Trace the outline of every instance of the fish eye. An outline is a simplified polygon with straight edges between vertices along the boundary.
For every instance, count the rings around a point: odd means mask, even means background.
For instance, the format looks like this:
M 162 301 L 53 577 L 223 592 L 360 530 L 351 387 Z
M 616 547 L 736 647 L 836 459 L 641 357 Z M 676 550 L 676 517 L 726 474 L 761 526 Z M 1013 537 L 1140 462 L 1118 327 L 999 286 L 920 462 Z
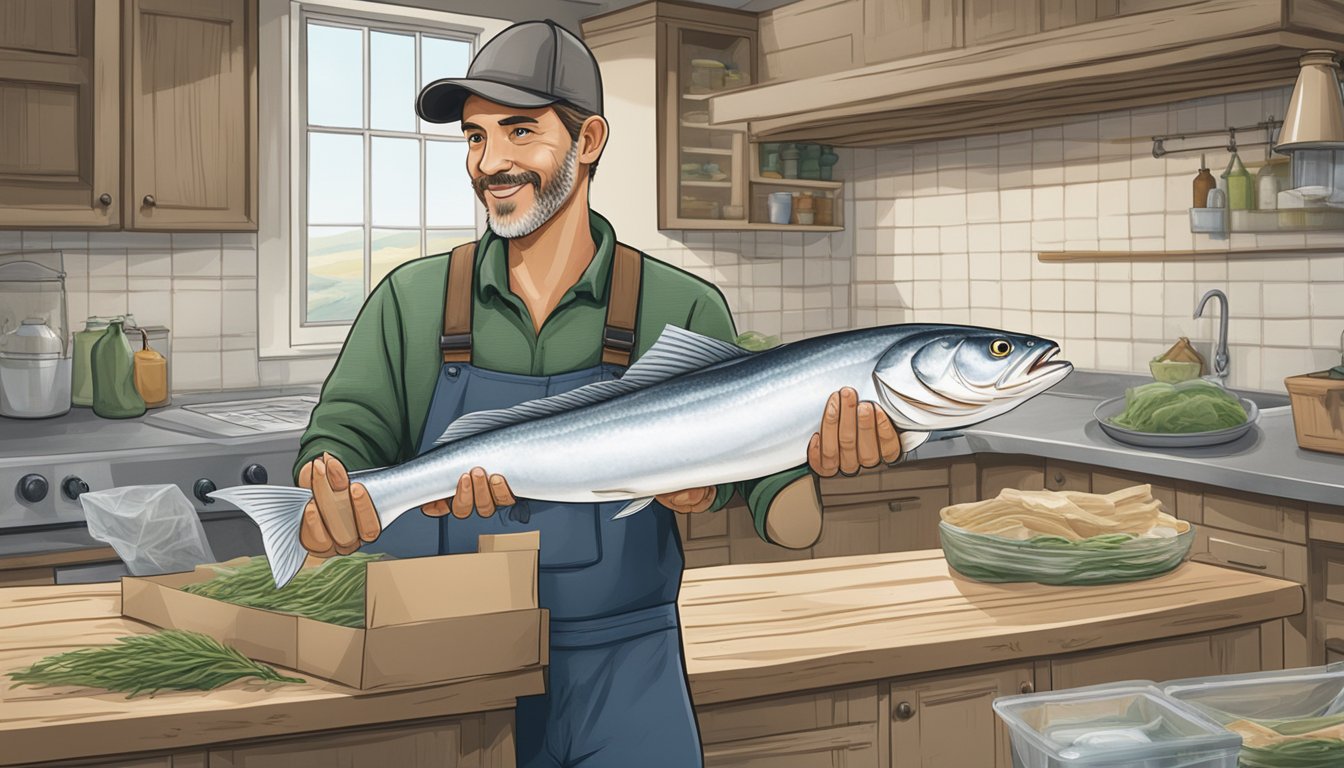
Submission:
M 997 358 L 1005 357 L 1012 351 L 1013 347 L 1011 343 L 1005 339 L 996 339 L 990 343 L 989 348 L 991 355 Z

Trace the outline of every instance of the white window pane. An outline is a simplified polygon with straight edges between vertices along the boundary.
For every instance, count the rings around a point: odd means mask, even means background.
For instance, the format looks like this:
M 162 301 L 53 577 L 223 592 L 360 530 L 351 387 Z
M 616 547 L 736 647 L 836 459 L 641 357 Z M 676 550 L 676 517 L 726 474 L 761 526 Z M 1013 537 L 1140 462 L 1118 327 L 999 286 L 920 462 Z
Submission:
M 372 206 L 372 224 L 376 226 L 420 226 L 420 176 L 419 140 L 373 137 L 372 142 L 371 170 L 372 176 L 371 202 Z
M 348 322 L 354 319 L 364 300 L 364 234 L 362 228 L 308 227 L 306 247 L 306 321 L 314 323 L 325 322 Z
M 427 141 L 426 146 L 426 215 L 428 227 L 474 227 L 477 199 L 472 189 L 471 182 L 465 166 L 467 147 L 466 142 Z
M 307 111 L 309 125 L 363 128 L 363 67 L 361 34 L 359 30 L 308 23 L 307 28 Z
M 448 252 L 457 246 L 476 239 L 475 230 L 430 230 L 426 232 L 426 253 L 431 255 Z
M 452 77 L 464 77 L 470 65 L 472 54 L 472 44 L 464 41 L 422 36 L 421 65 L 421 87 L 438 79 Z M 421 121 L 420 132 L 442 135 L 461 135 L 459 123 L 438 124 Z
M 420 246 L 421 234 L 420 230 L 394 230 L 372 229 L 371 237 L 370 285 L 375 286 L 395 267 L 410 260 L 421 257 Z
M 414 110 L 414 102 L 417 92 L 415 80 L 415 36 L 372 31 L 370 35 L 370 120 L 372 129 L 416 131 L 416 116 Z
M 313 224 L 361 224 L 364 220 L 363 137 L 358 135 L 335 134 L 311 132 L 309 136 L 308 181 L 308 223 Z

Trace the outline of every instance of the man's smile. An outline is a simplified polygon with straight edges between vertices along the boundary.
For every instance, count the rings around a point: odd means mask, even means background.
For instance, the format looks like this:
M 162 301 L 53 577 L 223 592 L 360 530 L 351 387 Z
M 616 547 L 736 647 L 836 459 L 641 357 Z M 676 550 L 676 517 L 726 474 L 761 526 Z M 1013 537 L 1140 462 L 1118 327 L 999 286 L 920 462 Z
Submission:
M 517 185 L 504 186 L 492 185 L 487 188 L 492 197 L 499 199 L 509 198 L 518 192 L 526 184 L 515 184 Z

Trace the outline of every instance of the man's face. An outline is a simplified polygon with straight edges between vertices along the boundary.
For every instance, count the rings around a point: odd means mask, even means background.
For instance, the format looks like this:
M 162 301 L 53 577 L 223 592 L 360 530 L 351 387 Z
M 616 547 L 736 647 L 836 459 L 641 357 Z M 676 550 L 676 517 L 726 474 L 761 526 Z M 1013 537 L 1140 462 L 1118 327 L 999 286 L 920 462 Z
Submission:
M 468 145 L 467 168 L 477 195 L 487 208 L 491 229 L 505 238 L 522 237 L 536 230 L 562 207 L 573 191 L 577 174 L 577 143 L 572 140 L 555 111 L 548 107 L 529 109 L 503 106 L 472 95 L 464 104 L 462 127 Z

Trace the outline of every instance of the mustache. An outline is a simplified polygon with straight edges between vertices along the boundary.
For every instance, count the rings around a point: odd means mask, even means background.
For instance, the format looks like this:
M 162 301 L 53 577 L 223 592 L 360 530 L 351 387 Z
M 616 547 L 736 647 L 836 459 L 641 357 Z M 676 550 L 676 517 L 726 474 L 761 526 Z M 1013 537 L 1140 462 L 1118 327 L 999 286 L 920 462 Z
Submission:
M 535 188 L 540 189 L 541 179 L 539 173 L 532 171 L 525 171 L 517 174 L 504 173 L 480 177 L 472 182 L 478 195 L 483 195 L 488 186 L 513 186 L 523 184 L 532 184 Z

